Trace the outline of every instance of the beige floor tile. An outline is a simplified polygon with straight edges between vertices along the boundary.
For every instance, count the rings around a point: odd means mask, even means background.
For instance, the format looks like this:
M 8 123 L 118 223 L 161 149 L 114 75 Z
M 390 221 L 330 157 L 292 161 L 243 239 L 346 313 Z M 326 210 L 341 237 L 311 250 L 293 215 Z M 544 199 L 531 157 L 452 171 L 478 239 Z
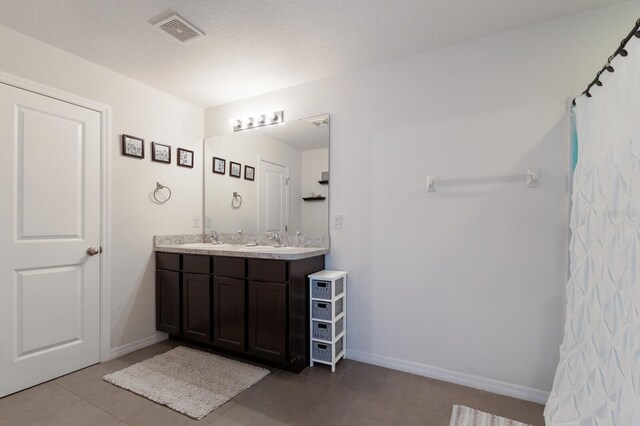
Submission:
M 160 404 L 154 403 L 144 409 L 126 420 L 126 423 L 132 426 L 144 425 L 153 426 L 173 425 L 177 426 L 190 425 L 206 425 L 223 414 L 234 405 L 229 402 L 213 411 L 201 420 L 196 420 L 189 417 Z
M 328 393 L 322 400 L 314 402 L 311 406 L 311 410 L 304 422 L 298 423 L 312 426 L 333 425 L 337 426 L 395 424 L 402 424 L 396 422 L 399 410 L 398 403 L 379 400 L 374 402 L 368 394 L 338 386 L 333 386 Z
M 124 423 L 102 410 L 83 400 L 78 401 L 51 412 L 43 414 L 32 422 L 26 423 L 30 425 L 65 426 L 102 426 L 123 425 Z
M 83 398 L 110 388 L 112 385 L 102 379 L 103 376 L 129 366 L 126 362 L 117 359 L 104 363 L 95 365 L 59 378 L 53 382 L 75 394 Z
M 363 393 L 368 398 L 374 401 L 400 403 L 404 398 L 408 389 L 408 383 L 411 377 L 410 374 L 358 362 L 355 362 L 353 366 L 348 369 L 337 383 L 337 385 L 355 391 Z
M 347 370 L 353 366 L 356 362 L 346 359 L 338 362 L 336 366 L 336 371 L 332 373 L 331 370 L 331 366 L 317 363 L 312 367 L 308 367 L 301 372 L 302 375 L 315 379 L 324 381 L 330 383 L 334 383 L 340 380 Z
M 423 406 L 417 406 L 405 402 L 400 405 L 395 424 L 401 424 L 404 426 L 419 426 L 423 425 L 436 426 L 449 426 L 450 422 L 450 412 L 446 415 L 430 410 L 429 407 Z
M 255 408 L 234 404 L 225 412 L 220 415 L 211 422 L 210 425 L 221 426 L 238 426 L 242 425 L 247 426 L 285 426 L 287 424 L 262 412 Z
M 300 375 L 284 372 L 280 372 L 269 376 L 234 398 L 233 401 L 241 405 L 254 407 L 286 423 L 298 424 L 308 417 L 313 404 L 325 397 L 330 388 L 329 384 Z
M 127 424 L 134 426 L 141 425 L 155 426 L 172 425 L 178 426 L 185 425 L 206 424 L 206 422 L 199 422 L 173 410 L 167 407 L 155 403 L 144 409 L 128 419 Z
M 20 425 L 25 424 L 36 419 L 43 413 L 47 413 L 81 400 L 77 396 L 52 382 L 48 382 L 0 399 L 0 425 Z
M 110 387 L 97 393 L 87 396 L 86 400 L 121 420 L 125 420 L 133 416 L 154 403 L 148 399 L 114 385 L 110 385 Z
M 425 407 L 429 410 L 445 416 L 450 416 L 452 410 L 452 406 L 456 404 L 466 406 L 477 409 L 481 408 L 480 396 L 482 392 L 476 389 L 442 381 L 420 376 L 412 375 L 408 385 L 408 391 L 403 402 L 410 405 L 421 407 Z

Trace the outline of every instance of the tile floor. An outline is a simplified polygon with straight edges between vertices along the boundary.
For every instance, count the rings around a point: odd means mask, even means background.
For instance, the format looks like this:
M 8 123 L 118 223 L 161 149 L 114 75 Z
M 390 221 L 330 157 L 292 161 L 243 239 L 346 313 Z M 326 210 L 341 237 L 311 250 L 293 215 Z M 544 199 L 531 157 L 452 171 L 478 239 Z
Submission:
M 417 425 L 448 426 L 452 404 L 461 404 L 534 425 L 544 425 L 542 414 L 544 406 L 435 380 L 348 360 L 341 361 L 335 373 L 324 366 L 309 368 L 299 375 L 277 370 L 200 421 L 196 421 L 165 407 L 103 381 L 102 376 L 163 352 L 179 344 L 174 341 L 165 341 L 114 360 L 93 366 L 4 398 L 0 399 L 0 425 L 154 425 L 253 425 L 258 426 L 281 425 Z

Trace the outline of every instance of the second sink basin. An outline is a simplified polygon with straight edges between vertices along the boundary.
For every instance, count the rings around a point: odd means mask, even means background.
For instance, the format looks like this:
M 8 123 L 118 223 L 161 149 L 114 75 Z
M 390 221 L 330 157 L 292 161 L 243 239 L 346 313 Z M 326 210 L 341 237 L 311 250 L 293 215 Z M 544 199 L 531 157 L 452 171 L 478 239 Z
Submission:
M 232 246 L 231 244 L 222 244 L 202 243 L 189 243 L 185 244 L 181 244 L 181 247 L 187 248 L 200 249 L 209 249 L 224 248 L 228 248 Z
M 240 250 L 247 251 L 265 251 L 278 250 L 287 247 L 279 247 L 264 245 L 258 245 L 256 246 L 245 246 Z

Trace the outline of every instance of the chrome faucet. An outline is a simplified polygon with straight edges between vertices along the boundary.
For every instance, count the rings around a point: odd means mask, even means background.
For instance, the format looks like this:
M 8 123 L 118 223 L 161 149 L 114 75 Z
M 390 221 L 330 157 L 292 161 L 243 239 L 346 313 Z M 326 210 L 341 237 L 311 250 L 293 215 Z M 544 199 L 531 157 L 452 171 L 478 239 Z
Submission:
M 282 241 L 280 236 L 277 232 L 273 232 L 269 237 L 269 239 L 276 242 L 276 247 L 283 247 Z
M 214 230 L 210 233 L 209 239 L 212 244 L 222 244 L 222 242 L 220 241 L 218 233 Z

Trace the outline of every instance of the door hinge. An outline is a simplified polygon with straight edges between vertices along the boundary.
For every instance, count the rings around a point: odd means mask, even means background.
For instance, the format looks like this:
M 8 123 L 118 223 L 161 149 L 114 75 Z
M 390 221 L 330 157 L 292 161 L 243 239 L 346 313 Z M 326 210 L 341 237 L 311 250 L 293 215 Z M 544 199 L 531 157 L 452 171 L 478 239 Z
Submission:
M 285 225 L 285 232 L 288 232 L 288 227 L 289 226 Z
M 290 178 L 286 178 L 285 181 L 285 185 L 289 185 L 289 182 Z

